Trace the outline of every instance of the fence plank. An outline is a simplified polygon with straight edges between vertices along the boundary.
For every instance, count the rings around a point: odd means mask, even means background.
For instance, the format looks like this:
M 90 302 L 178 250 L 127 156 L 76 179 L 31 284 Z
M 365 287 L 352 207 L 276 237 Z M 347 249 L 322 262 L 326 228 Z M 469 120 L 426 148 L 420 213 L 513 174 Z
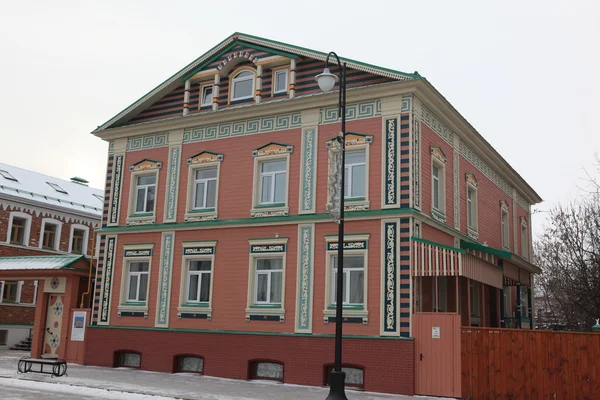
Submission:
M 538 331 L 490 328 L 465 328 L 461 329 L 461 360 L 462 364 L 461 381 L 463 398 L 482 399 L 548 400 L 561 399 L 600 399 L 600 334 L 566 332 Z

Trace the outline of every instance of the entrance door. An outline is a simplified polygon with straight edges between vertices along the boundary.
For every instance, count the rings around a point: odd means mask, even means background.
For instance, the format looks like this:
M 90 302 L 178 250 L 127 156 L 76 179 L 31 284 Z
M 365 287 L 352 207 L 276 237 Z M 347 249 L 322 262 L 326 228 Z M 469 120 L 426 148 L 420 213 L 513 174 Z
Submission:
M 58 349 L 61 344 L 60 339 L 62 326 L 63 312 L 64 307 L 62 300 L 63 295 L 49 294 L 45 331 L 44 332 L 44 341 L 42 357 L 49 358 L 58 358 Z
M 414 313 L 413 318 L 413 334 L 415 341 L 415 393 L 419 395 L 450 397 L 461 397 L 461 379 L 460 315 L 456 313 Z

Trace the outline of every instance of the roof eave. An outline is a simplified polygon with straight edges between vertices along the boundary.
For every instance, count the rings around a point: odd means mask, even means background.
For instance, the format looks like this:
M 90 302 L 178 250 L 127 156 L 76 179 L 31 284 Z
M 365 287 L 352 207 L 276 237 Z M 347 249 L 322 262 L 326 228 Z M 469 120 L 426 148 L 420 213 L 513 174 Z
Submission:
M 18 197 L 3 193 L 0 193 L 0 199 L 5 199 L 9 201 L 17 203 L 22 203 L 31 206 L 48 209 L 49 210 L 55 210 L 62 213 L 71 215 L 75 216 L 88 218 L 94 220 L 100 221 L 102 217 L 102 211 L 98 214 L 83 212 L 85 211 L 80 211 L 58 205 L 59 204 L 55 205 L 37 201 L 34 199 L 26 199 L 22 197 Z

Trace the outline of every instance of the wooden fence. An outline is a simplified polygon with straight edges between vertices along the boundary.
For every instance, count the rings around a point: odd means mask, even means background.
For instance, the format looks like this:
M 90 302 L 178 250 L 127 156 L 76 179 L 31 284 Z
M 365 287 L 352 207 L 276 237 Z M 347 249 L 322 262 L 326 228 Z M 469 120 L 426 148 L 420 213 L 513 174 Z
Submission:
M 482 400 L 494 399 L 535 400 L 566 400 L 575 399 L 596 400 L 600 399 L 600 334 L 484 328 L 470 328 L 466 327 L 461 329 L 461 356 L 462 370 L 461 383 L 463 399 Z

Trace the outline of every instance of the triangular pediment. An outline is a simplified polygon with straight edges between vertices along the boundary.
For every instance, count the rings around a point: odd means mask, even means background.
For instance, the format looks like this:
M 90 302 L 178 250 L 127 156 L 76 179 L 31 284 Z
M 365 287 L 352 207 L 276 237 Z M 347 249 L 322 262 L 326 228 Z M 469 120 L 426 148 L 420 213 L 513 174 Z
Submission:
M 252 151 L 253 158 L 254 157 L 268 156 L 275 155 L 284 154 L 293 152 L 293 146 L 279 143 L 272 142 L 259 148 Z
M 373 135 L 364 134 L 356 133 L 346 133 L 344 137 L 345 139 L 345 146 L 348 147 L 360 145 L 364 145 L 373 143 Z M 334 139 L 326 141 L 326 147 L 331 148 L 335 140 Z
M 162 166 L 162 162 L 154 160 L 148 159 L 144 159 L 134 164 L 129 168 L 130 172 L 135 172 L 160 169 Z
M 208 151 L 204 151 L 197 154 L 187 159 L 187 165 L 195 165 L 211 163 L 217 162 L 221 162 L 223 159 L 223 154 Z

